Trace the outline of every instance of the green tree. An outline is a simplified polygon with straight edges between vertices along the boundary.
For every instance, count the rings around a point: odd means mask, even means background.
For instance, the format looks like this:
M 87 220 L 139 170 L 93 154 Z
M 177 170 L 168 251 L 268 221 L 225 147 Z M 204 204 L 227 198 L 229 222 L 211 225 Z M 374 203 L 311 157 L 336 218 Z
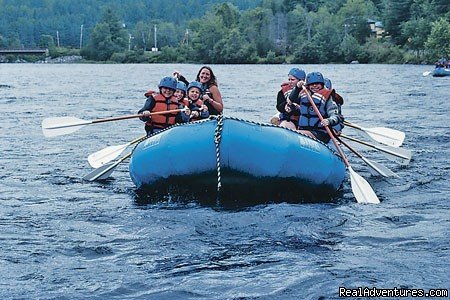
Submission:
M 235 27 L 237 24 L 239 20 L 240 14 L 238 8 L 233 5 L 229 3 L 224 3 L 214 8 L 215 15 L 221 18 L 223 23 L 225 27 L 230 28 Z
M 235 64 L 250 63 L 254 63 L 257 57 L 256 52 L 256 48 L 254 44 L 247 41 L 245 39 L 238 29 L 236 28 L 230 31 L 226 37 L 222 39 L 215 45 L 213 53 L 213 63 L 228 63 Z
M 337 17 L 330 14 L 326 8 L 320 8 L 318 12 L 315 15 L 316 22 L 315 22 L 313 38 L 312 39 L 315 44 L 318 45 L 321 54 L 318 62 L 323 63 L 330 62 L 330 61 L 334 62 L 338 61 L 339 55 L 338 49 L 343 36 L 343 34 L 340 27 L 336 27 Z
M 246 40 L 252 42 L 256 48 L 257 55 L 261 57 L 265 57 L 269 50 L 275 50 L 274 43 L 270 39 L 270 25 L 273 19 L 273 15 L 271 10 L 258 7 L 254 9 L 244 12 L 241 17 L 240 24 L 240 32 L 242 32 Z
M 391 36 L 393 41 L 398 44 L 404 44 L 406 40 L 404 36 L 401 35 L 401 24 L 409 20 L 410 18 L 410 8 L 414 0 L 385 0 L 383 9 L 382 10 L 383 22 L 387 33 Z
M 51 49 L 55 47 L 55 45 L 54 41 L 53 36 L 49 35 L 41 35 L 38 46 L 42 48 L 46 48 Z
M 111 9 L 107 9 L 103 15 L 100 23 L 95 26 L 92 32 L 90 42 L 84 51 L 82 51 L 82 55 L 84 55 L 89 59 L 104 61 L 109 60 L 114 53 L 127 50 L 129 38 L 122 24 L 119 20 L 117 16 Z
M 0 48 L 7 48 L 8 46 L 8 44 L 7 39 L 0 34 Z
M 193 29 L 192 32 L 191 44 L 193 49 L 195 50 L 196 55 L 195 60 L 202 62 L 207 62 L 212 61 L 213 55 L 213 51 L 214 47 L 226 34 L 226 30 L 221 18 L 211 13 L 207 13 L 201 20 L 199 19 L 191 21 L 190 25 L 189 27 Z
M 368 24 L 368 19 L 372 17 L 376 14 L 376 9 L 371 1 L 355 0 L 348 0 L 341 8 L 337 13 L 342 22 L 337 24 L 341 24 L 341 28 L 344 28 L 345 34 L 349 34 L 355 37 L 357 41 L 361 44 L 365 42 L 366 38 L 370 37 L 370 28 Z
M 450 56 L 450 45 L 449 41 L 450 33 L 450 22 L 442 18 L 437 21 L 432 23 L 432 27 L 431 32 L 425 44 L 426 49 L 428 52 L 430 59 L 436 59 L 442 57 L 446 57 Z
M 343 38 L 339 48 L 340 56 L 343 58 L 344 62 L 349 63 L 354 60 L 358 60 L 360 56 L 362 50 L 360 45 L 356 39 L 356 38 L 350 35 L 348 35 Z
M 401 26 L 402 35 L 406 37 L 406 46 L 407 48 L 416 52 L 416 56 L 420 54 L 420 50 L 424 50 L 424 46 L 431 29 L 431 25 L 429 21 L 423 18 L 413 19 L 403 23 Z

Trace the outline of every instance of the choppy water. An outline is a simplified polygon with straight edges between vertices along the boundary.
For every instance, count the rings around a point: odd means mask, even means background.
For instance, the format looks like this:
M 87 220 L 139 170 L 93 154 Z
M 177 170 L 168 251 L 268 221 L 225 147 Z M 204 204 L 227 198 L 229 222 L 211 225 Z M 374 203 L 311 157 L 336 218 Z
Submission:
M 44 138 L 41 131 L 42 118 L 67 115 L 88 120 L 134 113 L 144 104 L 143 91 L 156 86 L 160 78 L 179 68 L 188 78 L 194 78 L 200 65 L 62 65 L 0 64 L 0 151 L 0 299 L 337 299 L 339 287 L 418 288 L 450 288 L 449 148 L 449 96 L 450 78 L 423 77 L 422 72 L 431 70 L 432 66 L 386 65 L 303 65 L 307 71 L 321 71 L 333 81 L 334 86 L 345 98 L 344 112 L 348 120 L 366 127 L 385 126 L 406 132 L 405 146 L 415 154 L 409 166 L 403 167 L 385 159 L 380 153 L 364 152 L 365 156 L 383 164 L 399 174 L 401 179 L 385 180 L 371 176 L 359 159 L 348 154 L 353 168 L 370 183 L 383 203 L 376 205 L 363 205 L 355 203 L 349 182 L 344 183 L 342 195 L 336 202 L 319 204 L 282 203 L 234 206 L 209 205 L 195 201 L 176 201 L 167 197 L 146 202 L 137 196 L 125 164 L 118 167 L 111 180 L 103 183 L 84 182 L 81 177 L 91 171 L 86 159 L 89 154 L 107 146 L 125 143 L 142 134 L 143 130 L 140 120 L 131 120 L 87 126 L 72 134 L 51 139 Z M 218 78 L 228 115 L 258 121 L 267 121 L 274 113 L 275 95 L 291 65 L 218 65 L 213 67 Z M 348 134 L 356 132 L 346 128 Z

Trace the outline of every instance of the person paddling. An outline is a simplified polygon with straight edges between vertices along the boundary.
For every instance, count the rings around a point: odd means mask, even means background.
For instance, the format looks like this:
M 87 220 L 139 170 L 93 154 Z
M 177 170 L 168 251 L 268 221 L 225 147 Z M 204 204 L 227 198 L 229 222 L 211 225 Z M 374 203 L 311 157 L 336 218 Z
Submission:
M 305 71 L 298 68 L 292 68 L 288 74 L 288 82 L 282 83 L 281 88 L 277 94 L 277 103 L 276 107 L 280 114 L 273 116 L 270 120 L 272 124 L 279 125 L 283 127 L 294 129 L 297 127 L 298 123 L 299 114 L 298 110 L 290 105 L 286 106 L 289 96 L 293 89 L 297 84 L 301 80 L 305 80 L 306 75 Z
M 306 77 L 306 83 L 299 81 L 291 93 L 289 97 L 290 102 L 294 104 L 300 110 L 299 124 L 298 126 L 299 132 L 303 133 L 320 140 L 325 143 L 329 143 L 330 137 L 323 126 L 334 126 L 343 122 L 338 112 L 338 107 L 331 97 L 331 90 L 325 88 L 325 81 L 323 75 L 319 72 L 311 72 Z M 315 112 L 311 104 L 308 99 L 307 95 L 303 90 L 303 85 L 305 85 L 318 109 L 324 119 L 321 122 L 319 117 Z
M 183 111 L 151 116 L 150 113 L 184 108 L 184 106 L 178 102 L 174 96 L 174 93 L 177 87 L 177 82 L 175 78 L 171 77 L 163 77 L 158 85 L 159 93 L 151 91 L 147 91 L 145 95 L 147 98 L 145 104 L 138 112 L 144 116 L 139 118 L 145 122 L 145 129 L 148 135 L 150 135 L 177 123 L 183 123 L 188 121 L 189 116 Z

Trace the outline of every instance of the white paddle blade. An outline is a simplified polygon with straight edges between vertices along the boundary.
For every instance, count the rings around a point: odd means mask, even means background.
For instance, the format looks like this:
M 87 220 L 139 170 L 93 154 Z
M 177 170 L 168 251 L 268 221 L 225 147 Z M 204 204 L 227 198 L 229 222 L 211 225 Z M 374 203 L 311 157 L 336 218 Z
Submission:
M 358 203 L 371 203 L 376 204 L 380 203 L 379 199 L 367 181 L 353 170 L 350 165 L 348 168 L 350 175 L 352 191 Z
M 401 146 L 405 138 L 405 133 L 400 131 L 388 128 L 382 127 L 376 127 L 374 128 L 366 128 L 364 129 L 367 134 L 371 138 L 376 141 L 383 144 L 394 147 L 398 147 Z
M 369 171 L 372 175 L 376 176 L 380 175 L 384 177 L 395 177 L 399 178 L 399 176 L 395 173 L 383 165 L 374 161 L 372 161 L 366 158 L 362 157 L 363 161 L 369 166 Z
M 408 149 L 392 147 L 391 146 L 379 145 L 372 144 L 353 141 L 352 144 L 357 148 L 364 150 L 377 150 L 381 152 L 386 158 L 397 163 L 401 165 L 408 165 L 412 157 L 412 152 Z
M 88 157 L 88 161 L 90 165 L 94 168 L 98 168 L 110 162 L 119 156 L 130 144 L 131 143 L 126 143 L 128 144 L 124 144 L 115 146 L 110 146 L 89 155 Z
M 86 125 L 91 123 L 91 121 L 87 121 L 74 117 L 56 117 L 52 118 L 47 118 L 42 121 L 42 130 L 45 137 L 53 137 L 72 133 L 78 130 L 82 127 Z
M 422 75 L 424 76 L 427 76 L 433 72 L 430 71 L 426 71 L 425 73 L 424 71 Z
M 112 173 L 117 165 L 117 163 L 110 163 L 102 166 L 94 170 L 88 174 L 83 177 L 83 179 L 88 181 L 103 180 L 108 178 Z

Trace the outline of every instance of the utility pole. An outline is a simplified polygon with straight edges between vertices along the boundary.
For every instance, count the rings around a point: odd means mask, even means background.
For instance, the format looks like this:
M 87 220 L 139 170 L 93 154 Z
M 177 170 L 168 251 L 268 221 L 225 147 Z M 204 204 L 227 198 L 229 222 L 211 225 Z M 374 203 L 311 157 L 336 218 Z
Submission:
M 158 51 L 157 44 L 157 28 L 155 23 L 154 28 L 154 48 L 152 48 L 152 51 L 156 52 Z
M 81 50 L 83 43 L 83 24 L 81 25 L 80 34 L 80 48 L 79 46 L 80 50 Z
M 146 51 L 146 42 L 144 33 L 142 30 L 141 35 L 142 35 L 143 47 L 144 51 Z
M 128 49 L 129 52 L 131 49 L 131 41 L 133 38 L 131 34 L 129 34 L 129 38 Z
M 60 47 L 59 35 L 59 31 L 56 31 L 57 39 L 57 47 Z

